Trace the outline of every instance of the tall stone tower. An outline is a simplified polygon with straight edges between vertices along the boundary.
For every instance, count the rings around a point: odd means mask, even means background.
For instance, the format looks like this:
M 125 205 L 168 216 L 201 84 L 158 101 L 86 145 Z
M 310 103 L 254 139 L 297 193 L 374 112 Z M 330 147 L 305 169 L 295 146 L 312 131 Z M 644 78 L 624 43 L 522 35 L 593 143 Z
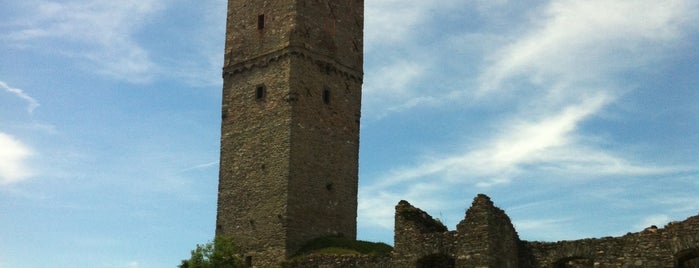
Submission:
M 311 239 L 329 235 L 341 235 L 351 239 L 356 237 L 359 129 L 363 67 L 363 0 L 229 0 L 225 51 L 220 168 L 217 220 L 217 234 L 232 236 L 248 266 L 271 267 L 292 254 Z

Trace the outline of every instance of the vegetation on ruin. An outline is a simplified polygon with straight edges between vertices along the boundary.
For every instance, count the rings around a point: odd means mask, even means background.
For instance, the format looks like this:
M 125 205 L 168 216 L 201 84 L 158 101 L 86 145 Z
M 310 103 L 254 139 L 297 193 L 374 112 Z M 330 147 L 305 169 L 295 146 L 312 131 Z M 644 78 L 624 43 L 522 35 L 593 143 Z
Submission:
M 348 239 L 343 237 L 333 236 L 326 237 L 322 237 L 311 241 L 302 247 L 294 256 L 301 256 L 313 254 L 347 255 L 371 255 L 375 256 L 380 255 L 389 255 L 393 249 L 390 245 L 379 242 L 372 242 Z
M 235 254 L 235 245 L 232 239 L 224 236 L 216 236 L 213 241 L 203 245 L 197 245 L 195 249 L 191 251 L 191 255 L 189 259 L 182 261 L 178 268 L 235 268 L 242 267 L 242 261 Z

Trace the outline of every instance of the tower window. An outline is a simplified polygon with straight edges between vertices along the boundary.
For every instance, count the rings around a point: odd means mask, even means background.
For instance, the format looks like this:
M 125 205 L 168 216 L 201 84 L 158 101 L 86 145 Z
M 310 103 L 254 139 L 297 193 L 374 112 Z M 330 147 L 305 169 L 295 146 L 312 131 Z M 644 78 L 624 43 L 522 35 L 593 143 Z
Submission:
M 266 95 L 266 89 L 264 85 L 259 85 L 256 87 L 255 94 L 255 99 L 259 101 L 261 101 L 265 99 Z
M 326 88 L 323 90 L 322 97 L 323 101 L 325 104 L 329 104 L 330 102 L 330 90 Z
M 265 16 L 264 14 L 260 14 L 259 16 L 258 14 L 257 24 L 258 30 L 260 30 L 264 29 L 265 25 Z
M 246 256 L 245 259 L 245 267 L 252 267 L 252 256 Z

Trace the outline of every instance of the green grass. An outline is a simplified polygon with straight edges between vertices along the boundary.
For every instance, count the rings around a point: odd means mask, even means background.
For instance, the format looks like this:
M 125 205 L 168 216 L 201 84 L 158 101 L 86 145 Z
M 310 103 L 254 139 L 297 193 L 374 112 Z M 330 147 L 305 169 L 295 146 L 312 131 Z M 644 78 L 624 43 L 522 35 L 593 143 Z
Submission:
M 347 255 L 389 255 L 393 249 L 390 245 L 383 243 L 353 240 L 341 237 L 330 236 L 328 237 L 322 237 L 311 241 L 302 247 L 294 256 L 300 256 L 314 254 Z

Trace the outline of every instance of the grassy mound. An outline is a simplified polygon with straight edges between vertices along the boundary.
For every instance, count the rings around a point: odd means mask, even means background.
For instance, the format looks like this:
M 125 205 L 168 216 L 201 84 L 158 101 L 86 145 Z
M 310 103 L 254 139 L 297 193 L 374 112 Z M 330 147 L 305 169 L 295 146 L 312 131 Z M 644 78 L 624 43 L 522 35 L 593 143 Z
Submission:
M 322 237 L 311 241 L 302 247 L 294 256 L 300 256 L 314 254 L 350 255 L 389 255 L 393 249 L 390 245 L 384 243 L 353 240 L 342 237 L 329 236 L 331 237 Z

